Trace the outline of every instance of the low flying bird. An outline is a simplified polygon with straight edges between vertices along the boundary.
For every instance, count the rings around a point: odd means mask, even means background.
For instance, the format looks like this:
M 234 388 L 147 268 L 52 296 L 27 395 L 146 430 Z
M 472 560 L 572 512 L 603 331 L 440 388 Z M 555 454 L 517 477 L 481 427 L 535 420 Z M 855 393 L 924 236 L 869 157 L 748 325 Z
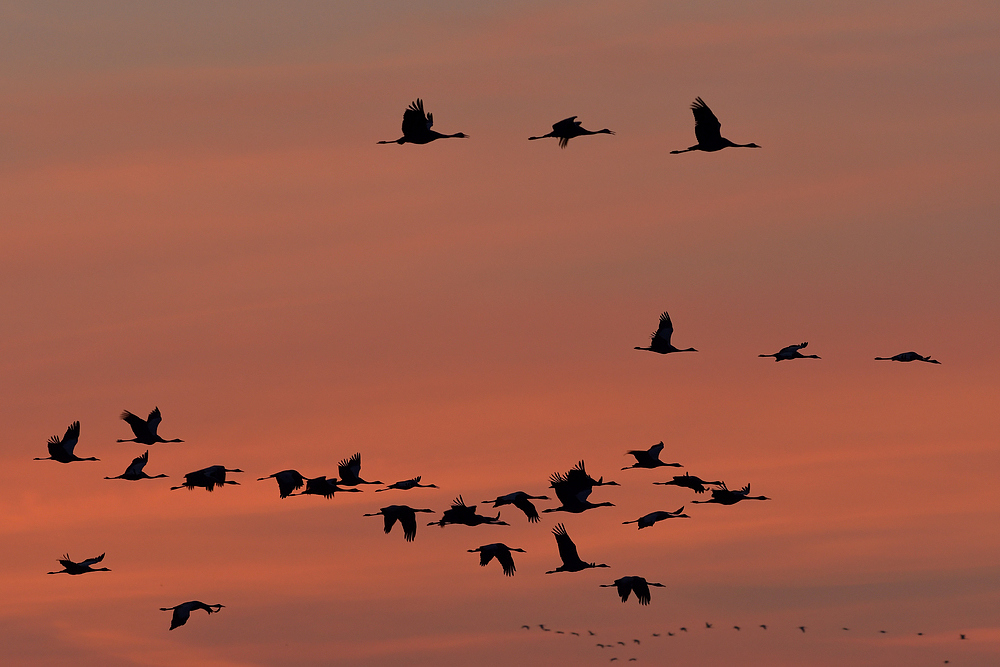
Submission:
M 711 490 L 712 498 L 709 500 L 701 501 L 695 500 L 690 502 L 697 504 L 713 503 L 725 505 L 733 505 L 744 500 L 772 500 L 765 496 L 749 496 L 750 488 L 749 484 L 739 490 L 729 490 L 723 482 L 720 488 Z
M 672 481 L 660 482 L 653 482 L 654 485 L 674 485 L 684 488 L 688 488 L 700 494 L 705 492 L 707 485 L 713 485 L 720 486 L 724 483 L 720 481 L 706 481 L 686 473 L 684 475 L 678 476 L 673 476 Z
M 645 515 L 636 520 L 621 522 L 624 524 L 637 523 L 640 530 L 646 527 L 649 527 L 660 521 L 672 518 L 691 518 L 687 515 L 682 513 L 684 508 L 683 506 L 674 512 L 664 511 L 656 511 Z
M 167 477 L 166 473 L 151 476 L 144 472 L 144 468 L 148 461 L 149 453 L 147 449 L 144 454 L 134 458 L 123 474 L 115 477 L 105 477 L 105 479 L 123 479 L 133 481 L 144 479 L 151 479 Z
M 435 511 L 428 509 L 417 509 L 404 505 L 392 505 L 381 508 L 377 513 L 372 513 L 364 514 L 364 516 L 375 516 L 382 515 L 384 518 L 384 533 L 389 534 L 396 521 L 399 521 L 403 531 L 405 540 L 411 543 L 415 538 L 417 526 L 416 522 L 415 513 L 419 512 L 424 513 L 432 513 Z
M 100 556 L 86 559 L 80 562 L 73 562 L 68 554 L 64 555 L 63 558 L 57 561 L 65 568 L 59 571 L 49 572 L 46 574 L 53 574 L 66 573 L 72 575 L 78 575 L 92 572 L 103 571 L 110 571 L 107 567 L 97 568 L 93 568 L 92 565 L 102 562 L 106 554 L 102 553 Z
M 209 605 L 199 601 L 189 601 L 173 607 L 165 608 L 160 608 L 161 611 L 173 611 L 170 628 L 172 630 L 178 627 L 186 624 L 193 610 L 203 609 L 210 614 L 219 612 L 225 605 L 219 604 Z
M 340 477 L 339 484 L 345 486 L 355 486 L 361 484 L 384 484 L 380 481 L 367 481 L 362 479 L 359 475 L 361 467 L 361 454 L 357 453 L 350 458 L 342 460 L 338 465 L 338 473 Z
M 630 450 L 625 454 L 635 456 L 636 463 L 631 466 L 624 467 L 622 470 L 626 470 L 632 468 L 645 468 L 649 469 L 659 467 L 684 467 L 680 463 L 665 463 L 660 460 L 660 454 L 665 446 L 662 441 L 652 446 L 647 450 Z
M 545 572 L 548 574 L 559 572 L 577 572 L 590 568 L 611 567 L 605 564 L 596 564 L 593 562 L 587 563 L 580 559 L 576 546 L 568 535 L 564 525 L 560 522 L 552 531 L 557 543 L 559 554 L 563 564 L 554 570 Z
M 776 362 L 784 360 L 811 358 L 820 359 L 819 355 L 803 355 L 798 351 L 808 346 L 808 341 L 797 345 L 790 345 L 783 348 L 776 353 L 770 354 L 759 354 L 758 357 L 774 357 Z
M 120 418 L 128 423 L 136 438 L 126 440 L 118 438 L 117 442 L 136 442 L 141 444 L 152 445 L 158 443 L 179 443 L 184 441 L 179 439 L 165 440 L 157 434 L 157 428 L 162 419 L 161 414 L 158 407 L 154 407 L 145 420 L 126 410 L 121 413 Z
M 329 499 L 333 498 L 336 492 L 361 492 L 361 489 L 351 488 L 341 488 L 338 484 L 337 478 L 328 478 L 324 475 L 316 478 L 308 479 L 306 481 L 305 489 L 297 494 L 290 494 L 291 496 L 312 495 L 319 495 Z
M 539 515 L 535 507 L 530 501 L 540 499 L 548 500 L 548 496 L 533 496 L 521 491 L 517 491 L 505 495 L 499 496 L 493 500 L 484 500 L 483 503 L 493 502 L 495 508 L 505 505 L 511 504 L 522 511 L 526 516 L 528 521 L 533 523 L 541 521 Z
M 664 311 L 660 316 L 659 325 L 656 331 L 651 334 L 650 347 L 641 347 L 637 346 L 633 349 L 650 351 L 663 354 L 678 352 L 698 351 L 694 348 L 680 349 L 671 344 L 671 340 L 673 328 L 668 312 Z
M 81 458 L 75 455 L 74 450 L 78 443 L 80 432 L 80 422 L 75 420 L 67 429 L 62 439 L 55 434 L 48 440 L 47 445 L 50 456 L 42 458 L 35 457 L 34 460 L 53 460 L 63 463 L 68 463 L 76 461 L 98 461 L 99 459 L 93 457 Z
M 875 360 L 889 360 L 903 362 L 919 361 L 937 364 L 942 363 L 933 359 L 929 356 L 923 356 L 915 352 L 911 351 L 898 354 L 888 358 L 876 357 Z
M 213 465 L 200 470 L 185 474 L 185 482 L 181 485 L 175 487 L 171 487 L 171 490 L 185 488 L 192 490 L 197 487 L 201 487 L 211 492 L 217 487 L 222 487 L 227 484 L 232 485 L 239 485 L 238 481 L 226 480 L 226 473 L 238 472 L 242 473 L 243 471 L 239 469 L 228 469 L 221 465 Z
M 516 569 L 511 552 L 514 551 L 525 553 L 524 549 L 509 547 L 501 542 L 481 546 L 475 549 L 469 549 L 468 552 L 480 552 L 480 566 L 485 567 L 494 557 L 501 565 L 505 576 L 514 576 Z M 562 634 L 562 631 L 556 631 Z
M 544 513 L 560 511 L 578 513 L 601 506 L 614 506 L 611 502 L 593 503 L 588 500 L 594 486 L 619 485 L 614 481 L 604 482 L 602 477 L 596 481 L 586 472 L 583 460 L 565 474 L 553 473 L 550 477 L 550 488 L 554 489 L 562 505 L 556 508 L 543 509 Z
M 624 604 L 628 599 L 630 594 L 634 592 L 639 604 L 644 606 L 649 604 L 651 600 L 649 586 L 665 587 L 663 584 L 650 582 L 639 576 L 626 576 L 615 580 L 613 584 L 602 584 L 601 587 L 615 587 Z
M 700 97 L 697 97 L 691 108 L 696 121 L 695 132 L 698 143 L 686 149 L 671 151 L 671 155 L 698 150 L 708 152 L 718 151 L 728 147 L 761 148 L 756 143 L 742 144 L 736 144 L 721 136 L 721 125 L 716 116 Z
M 572 116 L 556 123 L 552 127 L 552 131 L 545 135 L 529 137 L 529 140 L 535 140 L 543 138 L 558 138 L 560 148 L 566 148 L 570 139 L 579 136 L 601 134 L 616 134 L 607 128 L 596 131 L 592 131 L 582 128 L 581 122 L 575 120 L 578 116 Z
M 259 479 L 256 481 L 263 481 L 269 479 L 275 479 L 279 488 L 279 496 L 283 499 L 289 496 L 292 492 L 301 488 L 305 484 L 305 478 L 297 471 L 293 469 L 287 469 Z
M 415 488 L 440 488 L 434 484 L 430 484 L 424 485 L 419 483 L 423 477 L 417 476 L 407 480 L 398 481 L 392 484 L 386 486 L 386 488 L 376 490 L 376 492 L 386 491 L 392 489 L 408 490 Z
M 428 525 L 438 525 L 442 527 L 448 524 L 460 524 L 470 526 L 474 526 L 483 524 L 504 525 L 510 525 L 500 520 L 499 512 L 496 517 L 491 517 L 475 514 L 476 505 L 466 506 L 461 495 L 453 501 L 451 508 L 443 512 L 442 518 L 438 521 L 428 523 Z
M 395 143 L 401 145 L 405 143 L 426 144 L 439 138 L 468 138 L 468 135 L 461 132 L 450 135 L 445 135 L 431 129 L 433 125 L 433 113 L 425 113 L 422 100 L 418 98 L 404 111 L 402 125 L 403 138 L 390 141 L 379 141 L 378 144 L 388 144 Z

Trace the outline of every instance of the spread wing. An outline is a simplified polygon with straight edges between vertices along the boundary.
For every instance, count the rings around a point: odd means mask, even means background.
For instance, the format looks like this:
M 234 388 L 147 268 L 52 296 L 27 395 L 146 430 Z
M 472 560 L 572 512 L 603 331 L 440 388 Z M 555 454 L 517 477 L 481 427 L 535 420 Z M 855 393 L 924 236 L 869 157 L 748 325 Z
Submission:
M 538 522 L 540 518 L 536 508 L 530 500 L 523 496 L 519 496 L 513 500 L 513 504 L 525 514 L 529 522 Z
M 127 410 L 126 410 L 121 413 L 120 418 L 128 423 L 134 434 L 137 438 L 142 437 L 147 434 L 147 423 L 141 418 Z
M 134 458 L 123 475 L 140 475 L 148 461 L 148 449 L 144 454 Z
M 402 124 L 402 131 L 405 136 L 418 135 L 427 132 L 433 124 L 432 115 L 425 114 L 423 106 L 422 99 L 419 98 L 411 103 L 404 113 Z
M 415 538 L 417 528 L 415 514 L 413 510 L 407 507 L 406 509 L 399 514 L 398 518 L 403 529 L 405 540 L 412 542 Z
M 560 134 L 572 133 L 582 124 L 575 120 L 578 116 L 571 116 L 552 125 L 553 133 Z
M 717 118 L 708 106 L 707 106 L 699 96 L 692 105 L 692 111 L 695 118 L 695 133 L 699 144 L 708 145 L 721 141 L 721 125 Z
M 673 331 L 672 323 L 668 313 L 666 311 L 661 314 L 658 327 L 656 331 L 652 336 L 651 340 L 654 345 L 658 342 L 657 338 L 668 345 L 670 344 Z
M 348 459 L 341 460 L 338 466 L 339 474 L 339 478 L 348 480 L 357 478 L 360 472 L 361 466 L 361 457 L 360 453 L 356 453 L 355 455 Z
M 651 597 L 648 585 L 645 579 L 641 577 L 635 577 L 632 582 L 632 589 L 636 596 L 640 605 L 647 605 L 650 603 Z
M 162 419 L 161 414 L 158 407 L 154 407 L 154 409 L 149 413 L 146 424 L 151 434 L 156 435 L 158 426 Z
M 615 582 L 618 593 L 621 598 L 623 603 L 627 601 L 632 590 L 632 581 L 628 578 L 622 578 Z
M 564 526 L 561 522 L 552 530 L 555 537 L 560 557 L 564 564 L 569 564 L 579 562 L 580 560 L 576 546 L 568 535 Z
M 89 558 L 78 564 L 84 567 L 88 567 L 101 562 L 104 558 L 106 554 L 102 553 L 99 557 Z
M 664 444 L 661 442 L 649 448 L 648 452 L 652 458 L 657 459 L 659 458 L 660 454 L 664 448 Z
M 501 546 L 503 548 L 498 548 L 495 554 L 497 559 L 501 565 L 506 576 L 513 576 L 516 570 L 512 555 L 508 548 Z

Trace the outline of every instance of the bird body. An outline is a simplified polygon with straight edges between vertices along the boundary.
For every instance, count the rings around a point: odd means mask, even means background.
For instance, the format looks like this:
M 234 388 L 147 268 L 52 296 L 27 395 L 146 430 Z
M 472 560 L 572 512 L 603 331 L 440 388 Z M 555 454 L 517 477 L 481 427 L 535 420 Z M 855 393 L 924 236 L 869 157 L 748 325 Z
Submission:
M 665 587 L 663 584 L 650 582 L 639 576 L 626 576 L 615 580 L 613 584 L 602 584 L 601 587 L 615 587 L 624 604 L 628 599 L 630 594 L 634 592 L 639 604 L 644 606 L 649 604 L 651 600 L 649 586 Z
M 711 490 L 712 499 L 704 501 L 690 501 L 696 504 L 714 503 L 725 505 L 733 505 L 745 500 L 770 500 L 770 498 L 763 496 L 759 496 L 753 497 L 749 496 L 750 488 L 749 484 L 739 490 L 729 490 L 723 482 L 720 488 Z
M 213 465 L 200 470 L 185 474 L 185 482 L 181 485 L 175 487 L 171 487 L 171 490 L 185 488 L 192 490 L 197 487 L 201 487 L 211 492 L 217 487 L 222 487 L 227 484 L 232 485 L 239 485 L 238 481 L 226 480 L 226 474 L 233 472 L 244 472 L 239 469 L 228 469 L 221 465 Z
M 652 446 L 647 450 L 629 450 L 626 455 L 631 455 L 636 458 L 636 463 L 631 466 L 624 467 L 622 470 L 626 470 L 632 468 L 645 468 L 649 469 L 659 467 L 683 467 L 678 463 L 665 463 L 661 461 L 659 457 L 664 447 L 664 443 L 662 441 Z
M 683 506 L 674 512 L 664 511 L 656 511 L 645 515 L 636 520 L 623 522 L 623 524 L 637 523 L 639 529 L 651 526 L 660 521 L 672 518 L 691 518 L 687 515 L 682 513 L 684 508 Z
M 203 609 L 210 614 L 220 611 L 224 605 L 220 604 L 209 605 L 199 601 L 189 601 L 173 607 L 167 608 L 160 608 L 161 611 L 173 611 L 170 628 L 171 630 L 183 625 L 188 621 L 190 614 L 193 610 Z
M 929 356 L 923 356 L 915 352 L 911 351 L 898 354 L 888 358 L 876 357 L 875 360 L 889 360 L 903 362 L 919 361 L 937 364 L 942 363 L 933 359 Z
M 721 136 L 721 125 L 716 116 L 699 96 L 691 107 L 696 122 L 695 129 L 697 144 L 686 149 L 671 151 L 671 155 L 698 150 L 706 152 L 714 152 L 729 147 L 761 148 L 754 143 L 739 145 Z
M 774 357 L 776 362 L 784 360 L 807 358 L 821 359 L 816 355 L 803 355 L 798 351 L 808 346 L 808 342 L 804 342 L 796 345 L 790 345 L 783 348 L 776 353 L 770 354 L 760 354 L 759 357 Z
M 425 113 L 422 100 L 418 98 L 404 111 L 402 126 L 403 138 L 391 141 L 379 141 L 378 144 L 388 144 L 395 143 L 401 145 L 405 143 L 426 144 L 439 138 L 469 138 L 466 134 L 460 132 L 452 135 L 445 135 L 431 129 L 433 125 L 433 113 Z
M 338 484 L 337 478 L 328 478 L 324 476 L 319 477 L 306 480 L 305 490 L 297 494 L 289 494 L 294 496 L 309 495 L 320 495 L 328 499 L 333 498 L 336 492 L 360 492 L 360 489 L 352 488 L 341 488 Z
M 420 483 L 421 479 L 421 475 L 416 477 L 406 480 L 399 481 L 389 485 L 382 489 L 377 489 L 376 492 L 386 491 L 392 489 L 407 490 L 415 488 L 440 488 L 434 484 L 429 484 L 425 485 Z
M 560 148 L 566 148 L 570 139 L 579 136 L 601 134 L 616 134 L 607 128 L 596 131 L 592 131 L 582 128 L 582 123 L 576 120 L 577 116 L 573 116 L 555 123 L 552 127 L 552 131 L 545 135 L 529 137 L 529 140 L 535 140 L 543 138 L 558 138 Z
M 605 564 L 597 564 L 593 562 L 588 563 L 580 559 L 576 546 L 569 536 L 564 525 L 560 522 L 553 530 L 562 564 L 554 570 L 545 573 L 548 574 L 559 572 L 577 572 L 591 568 L 610 567 Z
M 47 447 L 50 455 L 49 457 L 39 458 L 37 457 L 33 460 L 53 460 L 63 463 L 68 463 L 76 461 L 98 461 L 99 459 L 93 457 L 81 458 L 75 455 L 74 450 L 78 443 L 80 432 L 80 422 L 75 420 L 67 429 L 61 440 L 57 435 L 51 436 L 47 443 Z
M 483 524 L 504 525 L 510 525 L 500 520 L 499 512 L 496 517 L 491 517 L 475 514 L 476 505 L 468 506 L 465 504 L 461 495 L 454 500 L 452 505 L 449 509 L 444 511 L 442 517 L 439 521 L 427 523 L 430 525 L 438 525 L 442 527 L 449 524 L 460 524 L 470 526 L 474 526 Z
M 136 437 L 132 439 L 118 439 L 117 442 L 136 442 L 141 444 L 152 445 L 158 443 L 179 443 L 185 441 L 178 439 L 166 440 L 157 434 L 158 426 L 162 419 L 161 414 L 158 407 L 154 407 L 145 420 L 126 410 L 121 413 L 120 418 L 128 423 Z
M 167 477 L 166 473 L 151 476 L 144 472 L 144 468 L 148 461 L 149 452 L 147 449 L 144 454 L 134 458 L 131 463 L 123 474 L 115 477 L 105 477 L 105 479 L 123 479 L 133 481 L 144 479 L 151 479 Z
M 698 351 L 694 348 L 680 349 L 674 346 L 671 342 L 673 327 L 668 312 L 664 311 L 660 317 L 659 324 L 657 330 L 651 334 L 650 347 L 643 347 L 637 346 L 633 349 L 650 351 L 663 354 L 678 352 Z
M 525 553 L 524 549 L 509 547 L 502 543 L 494 543 L 467 550 L 470 552 L 480 552 L 480 565 L 484 567 L 491 562 L 493 558 L 496 558 L 502 567 L 504 575 L 509 576 L 514 576 L 516 569 L 511 552 L 514 551 Z
M 388 535 L 394 525 L 398 520 L 402 527 L 406 541 L 411 542 L 415 539 L 417 526 L 415 517 L 415 513 L 419 512 L 426 513 L 432 513 L 435 511 L 428 509 L 416 509 L 403 505 L 392 505 L 381 508 L 378 512 L 366 514 L 363 516 L 375 516 L 382 515 L 384 519 L 384 532 Z
M 724 483 L 720 481 L 706 481 L 696 476 L 686 474 L 678 476 L 673 476 L 672 480 L 664 482 L 653 482 L 654 485 L 674 485 L 684 488 L 688 488 L 700 494 L 705 492 L 707 485 L 714 485 L 719 486 Z
M 511 504 L 521 510 L 526 516 L 528 521 L 533 523 L 539 522 L 540 518 L 535 506 L 529 501 L 537 499 L 543 499 L 548 500 L 548 496 L 532 496 L 523 491 L 517 491 L 505 495 L 499 496 L 493 500 L 484 500 L 483 503 L 493 502 L 493 508 Z
M 49 572 L 46 574 L 53 574 L 66 573 L 72 575 L 78 575 L 92 572 L 103 571 L 110 571 L 107 567 L 97 568 L 93 568 L 92 565 L 102 562 L 106 554 L 102 553 L 100 556 L 86 559 L 80 562 L 73 562 L 68 554 L 64 555 L 58 562 L 62 565 L 64 569 L 59 571 Z
M 297 471 L 293 469 L 287 469 L 259 479 L 256 481 L 263 481 L 271 478 L 275 479 L 279 487 L 279 496 L 283 499 L 289 496 L 292 492 L 302 488 L 305 482 L 305 478 Z

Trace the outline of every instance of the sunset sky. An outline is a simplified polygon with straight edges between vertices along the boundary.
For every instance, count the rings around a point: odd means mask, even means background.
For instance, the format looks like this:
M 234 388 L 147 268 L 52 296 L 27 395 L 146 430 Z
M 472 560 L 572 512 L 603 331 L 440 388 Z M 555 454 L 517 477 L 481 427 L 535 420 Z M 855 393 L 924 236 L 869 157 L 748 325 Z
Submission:
M 13 0 L 0 5 L 0 411 L 4 445 L 0 451 L 0 664 L 20 666 L 556 665 L 740 663 L 741 667 L 942 665 L 989 667 L 1000 664 L 1000 10 L 996 1 L 944 2 L 453 2 Z M 579 514 L 552 513 L 533 525 L 511 506 L 499 510 L 510 526 L 429 526 L 458 494 L 471 504 L 517 490 L 553 496 L 548 477 L 579 462 L 620 487 L 596 488 L 590 500 L 615 504 Z M 310 477 L 337 475 L 337 462 L 357 452 L 363 455 L 362 477 L 389 483 L 419 475 L 441 488 L 281 498 L 270 474 L 291 467 Z M 692 505 L 693 491 L 655 485 L 682 469 L 626 470 L 628 452 L 661 442 L 664 461 L 773 499 L 730 506 Z M 122 409 L 144 416 L 156 405 L 164 415 L 159 434 L 184 443 L 152 445 L 146 471 L 168 479 L 108 482 L 148 447 L 130 442 Z M 763 148 L 669 155 L 695 143 L 690 105 L 700 95 L 719 117 L 724 137 Z M 403 109 L 419 96 L 441 132 L 471 135 L 422 145 L 376 145 L 399 137 Z M 364 515 L 392 503 L 427 509 L 413 544 Z M 585 559 L 611 568 L 545 575 L 560 564 L 551 529 L 562 521 Z M 242 469 L 223 490 L 170 490 L 188 472 L 214 464 Z M 76 419 L 83 425 L 77 454 L 100 462 L 32 461 Z M 599 587 L 627 574 L 662 583 L 646 608 Z M 466 551 L 494 541 L 525 549 L 511 578 Z M 674 319 L 674 344 L 699 352 L 662 356 L 642 351 L 664 310 Z M 611 128 L 616 135 L 528 142 L 572 114 L 590 129 Z M 171 632 L 166 608 L 189 599 L 226 605 Z M 107 573 L 46 576 L 66 551 L 77 561 L 106 552 Z M 804 340 L 821 359 L 777 363 L 757 356 Z M 621 522 L 682 506 L 690 516 L 640 530 Z M 940 365 L 872 360 L 911 350 L 942 360 Z

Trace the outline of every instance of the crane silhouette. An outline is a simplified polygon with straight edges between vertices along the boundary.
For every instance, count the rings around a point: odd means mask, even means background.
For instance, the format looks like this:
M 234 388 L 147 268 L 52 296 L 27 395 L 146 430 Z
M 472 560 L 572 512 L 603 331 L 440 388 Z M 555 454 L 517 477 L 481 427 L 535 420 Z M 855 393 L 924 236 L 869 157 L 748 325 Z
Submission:
M 875 360 L 889 360 L 903 362 L 919 361 L 937 364 L 942 363 L 933 359 L 929 356 L 923 356 L 915 352 L 911 351 L 898 354 L 888 358 L 876 357 Z
M 626 576 L 615 580 L 613 584 L 603 584 L 599 587 L 612 587 L 617 588 L 617 591 L 623 603 L 627 601 L 631 593 L 634 593 L 640 605 L 644 606 L 649 604 L 651 600 L 649 586 L 665 587 L 663 584 L 650 582 L 639 576 Z
M 405 143 L 426 144 L 439 138 L 468 138 L 468 135 L 461 132 L 450 135 L 445 135 L 431 129 L 433 125 L 433 113 L 425 113 L 422 100 L 418 98 L 404 111 L 402 125 L 403 136 L 399 139 L 390 141 L 379 141 L 378 144 L 390 144 L 395 143 L 401 145 Z
M 707 485 L 713 485 L 720 486 L 724 483 L 720 481 L 706 481 L 696 476 L 686 474 L 678 476 L 673 476 L 670 481 L 662 482 L 653 482 L 654 485 L 675 485 L 679 487 L 690 489 L 700 494 L 705 492 Z
M 192 611 L 202 609 L 208 612 L 209 614 L 216 613 L 225 606 L 221 604 L 215 604 L 209 605 L 199 601 L 189 601 L 173 607 L 165 608 L 160 608 L 161 611 L 173 611 L 169 631 L 186 624 Z
M 759 357 L 774 357 L 776 362 L 794 359 L 810 358 L 821 359 L 816 355 L 803 355 L 798 351 L 808 346 L 808 341 L 797 345 L 790 345 L 783 348 L 777 352 L 772 354 L 760 354 Z
M 481 546 L 475 549 L 469 549 L 468 552 L 480 552 L 480 566 L 485 567 L 494 557 L 501 565 L 505 576 L 514 576 L 516 569 L 511 552 L 514 551 L 525 553 L 524 549 L 509 547 L 502 543 L 494 543 Z
M 279 496 L 283 499 L 288 497 L 293 492 L 303 487 L 306 478 L 297 471 L 293 469 L 287 469 L 259 479 L 256 481 L 263 481 L 269 479 L 275 479 L 279 488 Z
M 360 484 L 384 484 L 380 481 L 367 481 L 359 477 L 361 466 L 361 456 L 360 452 L 347 459 L 342 460 L 338 465 L 338 472 L 340 479 L 339 484 L 345 486 L 356 486 Z
M 500 519 L 499 512 L 496 517 L 491 517 L 475 514 L 476 505 L 468 506 L 464 503 L 462 496 L 460 494 L 453 502 L 450 508 L 444 511 L 441 519 L 436 522 L 431 522 L 426 525 L 438 525 L 442 527 L 449 524 L 460 524 L 470 526 L 474 526 L 483 524 L 504 525 L 510 525 Z
M 570 139 L 575 137 L 587 135 L 604 134 L 614 135 L 615 133 L 609 129 L 604 129 L 596 131 L 592 131 L 582 128 L 582 123 L 576 120 L 577 116 L 572 116 L 553 124 L 552 131 L 545 135 L 529 137 L 529 140 L 535 140 L 543 138 L 558 138 L 560 148 L 566 148 Z
M 53 460 L 63 463 L 68 463 L 76 461 L 99 461 L 99 459 L 93 457 L 81 458 L 75 455 L 74 450 L 78 443 L 80 432 L 80 422 L 75 420 L 67 429 L 61 440 L 58 435 L 54 435 L 47 441 L 47 446 L 50 456 L 42 458 L 37 457 L 33 460 Z
M 226 473 L 238 472 L 242 473 L 243 471 L 239 469 L 228 469 L 221 465 L 214 465 L 186 474 L 185 477 L 185 482 L 179 486 L 171 487 L 171 490 L 176 490 L 182 488 L 186 488 L 192 490 L 197 487 L 201 487 L 211 492 L 217 487 L 222 487 L 227 484 L 232 485 L 239 485 L 238 481 L 226 480 Z
M 78 575 L 92 572 L 103 571 L 110 571 L 107 567 L 97 568 L 93 568 L 92 565 L 102 562 L 106 554 L 102 553 L 100 556 L 86 559 L 80 562 L 75 562 L 71 560 L 69 554 L 65 554 L 62 559 L 57 560 L 65 569 L 58 571 L 49 572 L 46 574 L 53 574 L 66 573 L 72 575 Z
M 151 445 L 158 443 L 179 443 L 184 441 L 179 439 L 165 440 L 157 434 L 157 428 L 162 419 L 160 411 L 158 407 L 154 407 L 145 420 L 126 410 L 121 413 L 120 418 L 128 423 L 132 430 L 135 436 L 133 439 L 118 439 L 117 442 L 134 442 L 142 444 Z
M 671 340 L 673 328 L 668 312 L 664 311 L 660 317 L 659 324 L 657 330 L 651 334 L 650 347 L 643 347 L 637 346 L 633 349 L 640 350 L 650 351 L 662 354 L 666 354 L 676 352 L 681 352 L 698 351 L 694 348 L 680 349 L 671 344 Z
M 709 500 L 701 501 L 695 500 L 690 502 L 697 504 L 713 503 L 725 505 L 733 505 L 745 500 L 772 500 L 765 496 L 749 496 L 750 488 L 749 484 L 739 490 L 729 490 L 723 482 L 720 488 L 711 490 L 712 498 Z
M 550 488 L 554 489 L 558 498 L 562 503 L 559 507 L 542 510 L 546 513 L 550 512 L 563 511 L 574 513 L 580 513 L 587 510 L 603 506 L 614 506 L 611 502 L 595 503 L 590 502 L 589 497 L 594 486 L 614 485 L 619 486 L 615 481 L 604 482 L 602 477 L 596 481 L 586 472 L 584 461 L 580 460 L 577 465 L 565 474 L 553 473 L 550 477 Z
M 148 461 L 149 453 L 147 449 L 144 454 L 134 458 L 123 474 L 115 477 L 105 477 L 105 479 L 122 479 L 134 481 L 142 479 L 151 479 L 167 477 L 166 473 L 151 476 L 144 472 L 144 468 Z
M 721 136 L 721 125 L 716 116 L 700 97 L 697 97 L 691 107 L 695 120 L 695 133 L 698 143 L 686 149 L 671 151 L 671 155 L 698 150 L 708 152 L 718 151 L 728 147 L 761 148 L 756 143 L 745 144 L 736 144 Z
M 638 529 L 649 527 L 660 521 L 672 518 L 690 518 L 689 515 L 683 514 L 684 506 L 673 512 L 665 511 L 656 511 L 645 515 L 636 520 L 621 522 L 624 524 L 638 523 Z
M 415 488 L 440 488 L 434 484 L 421 484 L 420 482 L 422 478 L 421 476 L 417 476 L 407 480 L 398 481 L 389 485 L 382 489 L 376 489 L 376 492 L 386 491 L 392 489 L 408 490 Z
M 529 501 L 534 500 L 543 499 L 548 500 L 548 496 L 532 496 L 523 491 L 517 491 L 508 494 L 499 496 L 493 500 L 484 500 L 483 503 L 493 502 L 493 508 L 511 504 L 522 511 L 526 516 L 528 521 L 533 523 L 541 521 L 535 506 Z
M 547 571 L 546 574 L 561 572 L 577 572 L 591 568 L 606 568 L 611 566 L 604 564 L 597 564 L 593 562 L 587 563 L 580 559 L 576 546 L 569 536 L 564 525 L 561 523 L 556 525 L 552 532 L 555 537 L 560 557 L 562 561 L 562 565 L 551 571 Z
M 336 492 L 361 492 L 361 489 L 351 488 L 341 488 L 338 484 L 337 478 L 327 478 L 326 475 L 306 480 L 305 489 L 297 494 L 289 494 L 293 496 L 310 495 L 319 495 L 329 499 L 333 498 Z
M 381 508 L 378 512 L 364 514 L 364 516 L 383 516 L 384 520 L 384 531 L 387 535 L 398 520 L 402 527 L 405 540 L 411 543 L 415 538 L 417 527 L 415 513 L 419 512 L 424 513 L 432 513 L 435 511 L 428 509 L 415 509 L 405 505 L 391 505 Z
M 645 468 L 649 469 L 659 467 L 682 467 L 682 464 L 676 463 L 665 463 L 661 461 L 659 457 L 664 447 L 664 443 L 662 441 L 652 446 L 647 450 L 630 450 L 625 454 L 635 456 L 636 463 L 630 466 L 625 466 L 622 470 L 634 468 Z

